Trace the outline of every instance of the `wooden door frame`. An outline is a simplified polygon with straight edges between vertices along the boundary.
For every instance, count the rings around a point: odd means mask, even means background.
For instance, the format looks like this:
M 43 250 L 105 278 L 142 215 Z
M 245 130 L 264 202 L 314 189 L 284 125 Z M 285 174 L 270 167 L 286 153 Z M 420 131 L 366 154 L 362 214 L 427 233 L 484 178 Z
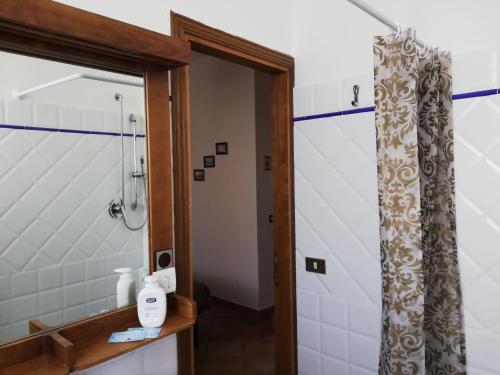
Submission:
M 192 50 L 233 62 L 271 74 L 272 90 L 272 160 L 273 182 L 273 239 L 276 263 L 275 313 L 276 345 L 276 373 L 283 375 L 292 375 L 297 373 L 295 261 L 293 146 L 293 120 L 292 101 L 294 77 L 294 59 L 289 56 L 210 27 L 171 11 L 171 32 L 172 36 L 191 43 Z M 177 291 L 183 295 L 192 297 L 192 215 L 190 113 L 189 88 L 190 75 L 188 66 L 172 70 L 172 135 L 173 157 L 175 254 L 177 275 Z M 192 329 L 177 335 L 178 362 L 179 374 L 186 375 L 194 374 Z

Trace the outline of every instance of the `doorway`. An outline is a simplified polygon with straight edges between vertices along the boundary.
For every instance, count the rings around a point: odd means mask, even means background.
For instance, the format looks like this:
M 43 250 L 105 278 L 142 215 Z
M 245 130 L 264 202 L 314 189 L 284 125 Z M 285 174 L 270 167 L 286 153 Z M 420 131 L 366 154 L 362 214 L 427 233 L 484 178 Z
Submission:
M 204 54 L 193 52 L 190 70 L 191 149 L 193 174 L 192 193 L 192 226 L 193 298 L 197 304 L 198 318 L 194 331 L 195 373 L 199 375 L 224 373 L 274 375 L 275 360 L 273 315 L 274 299 L 274 260 L 272 230 L 271 105 L 271 89 L 270 74 Z
M 275 271 L 274 302 L 274 314 L 276 373 L 285 375 L 297 373 L 296 338 L 294 222 L 293 179 L 293 134 L 292 123 L 293 60 L 291 57 L 209 27 L 177 14 L 171 13 L 172 36 L 191 42 L 192 50 L 258 70 L 270 74 L 271 86 L 272 179 L 273 221 L 273 240 Z M 192 225 L 192 195 L 193 171 L 190 108 L 190 71 L 187 67 L 172 71 L 172 115 L 174 198 L 174 206 L 176 265 L 178 278 L 177 292 L 187 296 L 193 296 Z M 178 361 L 180 374 L 194 374 L 194 363 L 193 330 L 178 335 Z

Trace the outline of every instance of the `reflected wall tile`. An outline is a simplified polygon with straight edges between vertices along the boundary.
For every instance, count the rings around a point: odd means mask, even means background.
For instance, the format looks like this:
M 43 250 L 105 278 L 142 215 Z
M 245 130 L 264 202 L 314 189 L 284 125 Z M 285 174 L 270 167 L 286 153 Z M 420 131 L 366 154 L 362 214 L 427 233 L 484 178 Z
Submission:
M 31 101 L 27 100 L 19 100 L 15 101 L 5 101 L 5 122 L 10 125 L 18 125 L 33 126 L 33 106 Z
M 496 88 L 498 88 L 497 75 L 497 50 L 495 46 L 491 46 L 455 53 L 453 55 L 453 62 L 452 66 L 454 79 L 453 88 L 453 93 L 461 93 Z
M 38 282 L 37 284 L 38 278 L 37 271 L 32 271 L 30 272 L 22 272 L 14 274 L 11 278 L 12 296 L 17 297 L 29 294 L 35 293 L 38 289 Z

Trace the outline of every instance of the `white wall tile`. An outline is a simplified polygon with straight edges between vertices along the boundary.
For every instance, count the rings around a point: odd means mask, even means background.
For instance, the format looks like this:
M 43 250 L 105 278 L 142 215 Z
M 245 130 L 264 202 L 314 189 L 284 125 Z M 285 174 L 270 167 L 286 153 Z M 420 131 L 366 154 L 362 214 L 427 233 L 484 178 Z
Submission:
M 62 286 L 62 282 L 63 278 L 62 273 L 62 266 L 53 266 L 55 267 L 50 267 L 39 271 L 39 286 L 40 290 L 44 290 L 56 288 Z
M 20 337 L 27 336 L 29 333 L 29 321 L 27 320 L 22 320 L 24 321 L 19 321 L 11 324 L 11 335 L 14 337 Z
M 85 280 L 86 274 L 86 265 L 84 261 L 79 262 L 71 263 L 64 265 L 64 285 L 66 286 L 75 283 L 81 282 Z
M 105 364 L 102 368 L 103 373 L 107 375 L 130 375 L 141 374 L 142 372 L 141 353 L 137 351 L 133 351 L 122 356 L 118 359 L 111 360 Z
M 55 289 L 40 293 L 38 298 L 39 302 L 39 314 L 46 314 L 58 311 L 63 308 L 63 294 L 62 289 Z
M 56 232 L 48 241 L 42 248 L 42 252 L 45 254 L 57 264 L 62 258 L 69 250 L 71 248 L 71 244 L 65 240 Z
M 320 350 L 320 325 L 315 321 L 298 317 L 297 320 L 298 327 L 297 330 L 297 336 L 299 345 L 307 347 L 314 350 Z
M 378 341 L 372 338 L 352 333 L 349 336 L 349 358 L 352 364 L 357 365 L 363 368 L 368 369 L 375 371 L 378 367 L 379 345 Z
M 36 295 L 29 295 L 27 296 L 19 297 L 12 300 L 12 317 L 13 321 L 20 321 L 26 319 L 31 318 L 37 315 L 38 301 Z
M 347 348 L 348 340 L 348 336 L 346 331 L 341 329 L 336 328 L 325 325 L 321 325 L 321 353 L 329 356 L 334 357 L 343 361 L 347 361 L 348 347 Z
M 343 103 L 342 80 L 332 81 L 333 82 L 323 83 L 315 86 L 315 91 L 314 95 L 315 101 L 314 112 L 308 113 L 309 114 L 319 114 L 333 112 L 343 110 Z
M 54 105 L 38 103 L 34 105 L 34 126 L 40 127 L 53 128 L 59 128 L 59 118 L 58 107 Z
M 341 328 L 347 328 L 348 306 L 348 302 L 344 299 L 337 298 L 333 298 L 326 296 L 321 296 L 321 302 L 320 300 L 321 310 L 321 322 L 326 323 Z
M 64 286 L 64 306 L 69 307 L 74 306 L 80 304 L 85 303 L 86 299 L 86 286 L 84 282 L 79 284 L 75 284 L 70 286 Z
M 87 305 L 87 314 L 90 316 L 100 313 L 106 310 L 108 310 L 107 300 L 108 299 L 104 298 L 102 299 L 91 302 L 90 301 Z
M 6 108 L 5 121 L 10 125 L 22 125 L 29 126 L 33 125 L 33 112 L 32 103 L 29 101 L 5 101 Z
M 117 113 L 113 113 L 108 112 L 104 113 L 104 131 L 109 132 L 115 132 L 117 133 L 121 131 L 120 115 Z
M 142 352 L 143 356 L 143 362 L 144 366 L 143 368 L 144 374 L 153 375 L 177 375 L 177 364 L 175 360 L 166 360 L 165 356 L 171 359 L 177 357 L 176 335 L 170 336 L 149 346 Z
M 11 327 L 8 325 L 4 326 L 0 326 L 0 343 L 4 343 L 2 342 L 7 341 L 11 338 Z
M 349 308 L 349 328 L 354 332 L 364 335 L 379 339 L 381 327 L 381 322 L 379 308 L 372 305 L 351 302 Z
M 29 261 L 33 257 L 37 250 L 25 242 L 22 238 L 20 238 L 12 243 L 9 247 L 3 254 L 5 258 L 9 259 L 9 263 L 13 265 L 17 270 L 21 270 Z
M 75 306 L 68 308 L 67 307 L 64 311 L 64 321 L 67 322 L 77 320 L 87 316 L 86 306 L 84 305 L 77 305 L 79 306 Z
M 2 123 L 2 125 L 5 121 L 5 104 L 4 100 L 0 100 L 0 123 Z
M 318 294 L 298 289 L 297 292 L 297 312 L 298 316 L 300 316 L 311 319 L 318 320 L 319 316 L 319 298 Z
M 38 276 L 36 271 L 32 271 L 30 272 L 23 272 L 17 273 L 13 275 L 11 280 L 12 294 L 13 297 L 17 297 L 25 295 L 34 293 L 38 290 L 38 286 L 37 282 Z
M 348 375 L 348 368 L 345 362 L 344 361 L 340 361 L 330 357 L 324 356 L 322 358 L 322 375 Z
M 25 236 L 26 241 L 31 245 L 36 248 L 41 248 L 43 245 L 54 232 L 54 228 L 44 221 L 39 219 L 35 219 L 31 225 L 26 229 Z
M 88 280 L 106 276 L 107 275 L 106 260 L 105 258 L 94 258 L 96 259 L 91 259 L 87 260 L 87 278 Z
M 28 141 L 26 137 L 20 133 L 15 131 L 9 130 L 9 138 L 4 138 L 1 144 L 2 153 L 8 157 L 12 161 L 17 163 L 23 159 L 27 155 L 31 152 L 33 148 L 32 144 Z M 17 174 L 19 170 L 15 169 L 10 171 Z M 25 172 L 23 169 L 21 172 Z
M 40 320 L 46 324 L 46 325 L 51 326 L 53 327 L 61 324 L 64 322 L 63 313 L 62 311 L 57 311 L 57 312 L 41 315 L 40 316 Z
M 295 87 L 293 93 L 294 99 L 294 103 L 293 113 L 295 117 L 309 115 L 314 114 L 314 90 L 315 90 L 314 86 L 306 86 L 302 87 Z
M 5 276 L 0 276 L 0 301 L 2 301 L 10 298 L 11 296 L 11 278 L 10 274 Z
M 321 360 L 320 356 L 318 352 L 305 347 L 299 346 L 298 349 L 298 370 L 300 374 L 307 375 L 315 375 L 321 373 Z
M 106 283 L 106 278 L 102 278 L 98 279 L 90 280 L 86 282 L 87 286 L 87 300 L 90 301 L 104 298 L 107 294 Z
M 354 365 L 350 365 L 349 368 L 349 374 L 352 375 L 372 375 L 375 373 L 374 370 L 368 370 L 364 368 L 359 367 Z
M 11 320 L 11 302 L 10 300 L 8 301 L 1 301 L 0 304 L 0 325 L 4 325 L 9 323 Z
M 63 129 L 79 130 L 83 130 L 83 115 L 82 110 L 76 108 L 64 107 L 59 107 L 59 118 L 60 128 Z
M 497 49 L 492 45 L 491 47 L 484 47 L 453 54 L 453 63 L 452 68 L 454 80 L 453 85 L 453 89 L 454 93 L 461 93 L 488 89 L 497 88 Z
M 85 130 L 98 131 L 103 131 L 104 129 L 104 116 L 103 112 L 99 111 L 91 110 L 84 110 L 83 113 L 83 126 Z

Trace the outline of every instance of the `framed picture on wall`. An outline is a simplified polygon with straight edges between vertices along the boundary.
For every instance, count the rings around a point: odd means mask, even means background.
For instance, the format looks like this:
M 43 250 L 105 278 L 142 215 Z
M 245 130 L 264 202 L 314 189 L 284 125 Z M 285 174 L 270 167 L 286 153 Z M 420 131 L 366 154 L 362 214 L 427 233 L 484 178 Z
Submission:
M 219 155 L 227 155 L 228 153 L 228 143 L 226 142 L 219 142 L 221 143 L 216 143 L 216 154 Z
M 203 169 L 196 169 L 193 171 L 194 177 L 194 181 L 205 181 L 205 170 Z
M 271 170 L 272 168 L 272 160 L 271 156 L 265 156 L 264 159 L 264 170 Z
M 203 159 L 204 168 L 214 168 L 215 166 L 215 157 L 214 155 L 210 155 L 208 156 L 204 156 Z

